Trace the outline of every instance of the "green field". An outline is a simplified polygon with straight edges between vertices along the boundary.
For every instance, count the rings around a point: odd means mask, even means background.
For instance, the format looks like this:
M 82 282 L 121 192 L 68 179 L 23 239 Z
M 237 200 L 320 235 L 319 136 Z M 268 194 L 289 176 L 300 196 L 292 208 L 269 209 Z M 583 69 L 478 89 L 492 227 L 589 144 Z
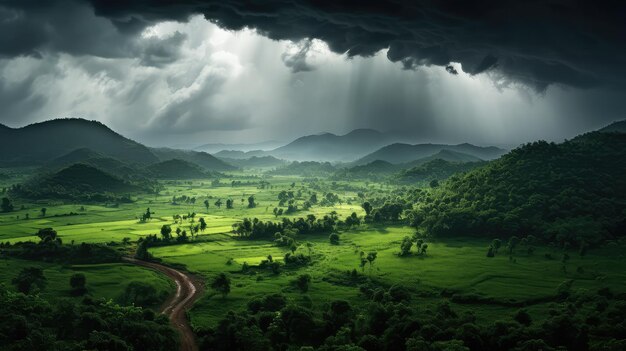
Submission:
M 398 284 L 409 288 L 417 305 L 433 305 L 443 299 L 451 301 L 457 310 L 472 310 L 480 321 L 488 322 L 504 314 L 513 312 L 526 303 L 530 312 L 537 317 L 545 316 L 547 305 L 561 283 L 569 279 L 574 279 L 573 288 L 593 291 L 603 287 L 610 287 L 613 291 L 626 293 L 626 262 L 623 254 L 626 242 L 591 249 L 584 258 L 573 253 L 563 272 L 559 250 L 540 245 L 531 256 L 519 247 L 510 258 L 504 251 L 493 258 L 486 258 L 486 252 L 491 240 L 462 238 L 434 239 L 422 232 L 429 247 L 426 255 L 403 257 L 398 256 L 401 240 L 416 233 L 414 228 L 398 225 L 380 225 L 364 224 L 350 230 L 340 231 L 340 245 L 330 245 L 327 235 L 299 235 L 297 253 L 312 257 L 312 264 L 298 268 L 282 267 L 280 274 L 255 267 L 270 254 L 279 263 L 289 250 L 268 240 L 243 240 L 232 235 L 232 225 L 245 217 L 279 221 L 271 211 L 278 205 L 277 194 L 283 190 L 301 190 L 303 199 L 313 192 L 322 193 L 333 186 L 330 182 L 321 182 L 323 189 L 311 189 L 309 184 L 296 177 L 270 178 L 271 189 L 259 189 L 255 186 L 226 186 L 212 187 L 209 180 L 167 181 L 158 195 L 135 196 L 132 204 L 90 204 L 50 202 L 22 203 L 23 209 L 0 215 L 0 242 L 14 242 L 39 239 L 34 235 L 42 226 L 56 229 L 64 243 L 97 243 L 120 242 L 125 238 L 135 241 L 150 234 L 158 234 L 162 225 L 171 225 L 172 229 L 188 229 L 190 222 L 174 223 L 173 215 L 194 212 L 207 221 L 207 229 L 185 243 L 152 248 L 150 254 L 168 264 L 181 265 L 211 281 L 218 273 L 227 272 L 232 280 L 232 291 L 225 299 L 209 290 L 189 313 L 194 327 L 214 326 L 229 310 L 243 310 L 249 300 L 270 293 L 281 292 L 294 301 L 310 301 L 314 308 L 322 309 L 331 300 L 344 299 L 356 305 L 365 304 L 357 283 L 350 282 L 347 273 L 355 269 L 360 276 L 370 278 L 384 287 Z M 3 258 L 0 262 L 0 281 L 7 285 L 19 269 L 27 265 L 43 266 L 50 285 L 42 294 L 51 298 L 67 296 L 69 275 L 82 271 L 87 277 L 89 293 L 109 299 L 117 299 L 130 281 L 144 281 L 154 286 L 160 291 L 172 291 L 171 283 L 156 273 L 142 268 L 120 264 L 60 266 L 55 264 L 35 263 Z M 355 212 L 361 217 L 364 213 L 357 198 L 357 191 L 336 191 L 343 203 L 332 206 L 313 206 L 309 211 L 299 211 L 287 217 L 296 218 L 312 214 L 319 218 L 335 210 L 342 219 Z M 291 283 L 297 276 L 306 273 L 312 277 L 311 287 L 306 294 L 299 292 Z M 372 266 L 359 267 L 359 253 L 377 251 L 378 257 Z M 195 204 L 172 204 L 172 197 L 183 195 L 197 198 Z M 356 189 L 391 189 L 381 184 L 352 183 Z M 234 209 L 216 208 L 214 201 L 234 199 Z M 149 221 L 142 222 L 137 218 L 149 207 L 153 214 Z M 462 297 L 480 298 L 480 306 L 462 302 Z M 247 208 L 247 197 L 255 195 L 257 207 Z M 241 272 L 244 262 L 254 268 L 248 272 Z M 235 179 L 248 180 L 242 173 L 234 173 Z M 46 216 L 42 218 L 40 210 L 43 206 L 47 208 Z M 208 210 L 202 204 L 206 198 L 210 203 Z M 546 259 L 546 254 L 554 255 L 554 259 Z M 310 252 L 305 243 L 312 244 Z

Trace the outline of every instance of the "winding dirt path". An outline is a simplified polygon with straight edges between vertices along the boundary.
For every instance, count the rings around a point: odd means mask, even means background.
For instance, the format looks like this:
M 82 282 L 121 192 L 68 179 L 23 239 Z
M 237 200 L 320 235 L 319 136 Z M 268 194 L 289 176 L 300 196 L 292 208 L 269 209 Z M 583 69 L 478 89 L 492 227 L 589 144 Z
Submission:
M 195 337 L 185 313 L 202 294 L 204 290 L 204 286 L 202 282 L 199 278 L 184 273 L 175 269 L 156 263 L 139 260 L 124 256 L 123 261 L 155 270 L 168 276 L 176 285 L 176 293 L 167 300 L 161 308 L 161 312 L 169 317 L 171 324 L 180 332 L 180 351 L 199 351 Z

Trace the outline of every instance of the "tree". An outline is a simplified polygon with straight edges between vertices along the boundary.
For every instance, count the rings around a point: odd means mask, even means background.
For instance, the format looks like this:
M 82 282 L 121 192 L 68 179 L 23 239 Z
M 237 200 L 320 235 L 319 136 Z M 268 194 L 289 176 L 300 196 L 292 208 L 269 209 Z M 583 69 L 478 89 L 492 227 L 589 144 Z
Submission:
M 489 246 L 488 251 L 486 256 L 490 258 L 494 257 L 495 255 L 494 251 L 494 247 L 493 246 Z
M 230 292 L 231 290 L 231 281 L 229 277 L 224 273 L 220 273 L 213 281 L 211 284 L 211 288 L 221 294 L 224 299 Z
M 71 290 L 71 294 L 75 296 L 84 295 L 86 292 L 86 278 L 84 274 L 80 273 L 74 273 L 70 278 L 69 285 L 70 283 Z
M 405 236 L 402 241 L 400 247 L 400 256 L 403 256 L 410 255 L 412 246 L 413 246 L 413 241 L 409 236 Z
M 16 287 L 18 291 L 27 294 L 41 290 L 43 290 L 47 284 L 47 280 L 44 275 L 42 269 L 38 267 L 28 267 L 22 269 L 18 275 L 11 281 Z
M 171 229 L 170 225 L 163 225 L 161 228 L 160 232 L 163 239 L 167 241 L 168 240 L 171 238 L 172 229 Z
M 10 199 L 6 197 L 3 197 L 1 201 L 0 208 L 2 212 L 9 212 L 13 211 L 14 207 Z
M 512 236 L 509 240 L 507 245 L 507 249 L 509 253 L 509 254 L 513 254 L 513 251 L 519 242 L 519 238 L 516 236 Z
M 303 275 L 299 275 L 295 282 L 295 284 L 302 293 L 306 293 L 308 291 L 311 280 L 311 276 L 308 274 L 301 274 Z
M 233 209 L 234 201 L 231 199 L 227 199 L 226 204 L 226 208 L 229 209 Z
M 362 207 L 365 211 L 368 216 L 370 215 L 373 209 L 372 205 L 368 202 L 364 202 L 362 205 Z
M 248 208 L 255 208 L 257 204 L 256 205 L 254 195 L 250 195 L 252 196 L 248 197 Z
M 41 228 L 43 229 L 39 229 L 36 235 L 39 237 L 42 242 L 48 242 L 56 240 L 58 235 L 56 231 L 52 228 Z
M 492 243 L 491 247 L 492 246 L 496 254 L 500 248 L 501 248 L 502 243 L 501 240 L 496 238 L 497 239 L 493 239 Z
M 375 251 L 371 252 L 369 252 L 366 257 L 366 259 L 369 263 L 370 268 L 369 266 L 370 274 L 371 274 L 372 267 L 377 257 L 377 252 Z
M 217 209 L 220 209 L 222 204 L 222 200 L 220 199 L 219 199 L 213 204 L 217 207 L 219 208 Z
M 335 245 L 339 245 L 339 235 L 336 233 L 331 233 L 329 237 L 330 244 Z
M 209 202 L 208 200 L 204 200 L 204 202 L 203 202 L 208 213 L 209 207 Z
M 47 208 L 43 207 L 45 208 L 41 208 L 40 213 L 41 211 L 41 216 L 44 217 L 45 217 L 47 210 Z
M 200 218 L 199 221 L 199 228 L 201 232 L 205 232 L 203 231 L 207 228 L 207 224 L 204 218 Z

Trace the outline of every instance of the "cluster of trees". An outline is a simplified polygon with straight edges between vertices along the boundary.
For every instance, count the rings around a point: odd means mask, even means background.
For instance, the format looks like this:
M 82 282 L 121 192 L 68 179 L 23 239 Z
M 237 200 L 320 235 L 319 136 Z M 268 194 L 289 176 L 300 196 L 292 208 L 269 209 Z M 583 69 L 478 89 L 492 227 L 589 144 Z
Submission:
M 322 219 L 315 218 L 315 215 L 310 214 L 305 218 L 291 219 L 287 218 L 283 218 L 281 222 L 262 221 L 257 218 L 244 218 L 243 221 L 233 224 L 233 232 L 238 236 L 242 238 L 255 239 L 275 239 L 279 242 L 286 241 L 285 237 L 295 237 L 296 234 L 316 234 L 329 233 L 333 231 L 337 222 L 336 214 L 325 215 Z
M 419 256 L 425 256 L 428 248 L 428 244 L 424 242 L 424 240 L 420 238 L 414 237 L 405 236 L 402 241 L 400 245 L 400 251 L 399 256 L 408 256 L 412 254 L 411 249 L 415 243 L 415 254 Z
M 91 244 L 87 243 L 64 245 L 62 240 L 54 229 L 50 228 L 42 228 L 36 234 L 40 239 L 38 243 L 30 242 L 20 242 L 12 244 L 8 242 L 4 243 L 0 243 L 3 253 L 9 256 L 25 259 L 74 264 L 87 263 L 95 263 L 116 262 L 121 259 L 121 255 L 115 248 L 102 244 Z
M 30 350 L 59 350 L 66 351 L 97 350 L 101 351 L 110 350 L 122 351 L 139 350 L 172 351 L 178 348 L 177 334 L 170 326 L 167 318 L 150 310 L 137 307 L 123 307 L 109 301 L 94 299 L 88 296 L 77 302 L 69 299 L 61 299 L 56 302 L 48 301 L 37 295 L 12 292 L 0 286 L 0 343 L 2 349 L 7 351 Z M 73 283 L 79 291 L 82 283 L 80 276 L 73 279 Z
M 7 197 L 3 197 L 1 200 L 0 205 L 0 211 L 3 212 L 9 212 L 13 211 L 14 207 L 14 206 L 11 200 Z
M 430 195 L 422 195 L 421 201 L 414 202 L 416 208 L 411 215 L 414 225 L 424 228 L 432 235 L 441 236 L 455 235 L 503 237 L 532 235 L 542 240 L 560 245 L 579 245 L 583 242 L 589 244 L 597 243 L 606 239 L 626 234 L 626 161 L 626 134 L 589 133 L 561 144 L 534 142 L 516 149 L 499 159 L 463 175 L 454 175 Z
M 412 293 L 398 284 L 387 288 L 365 283 L 359 288 L 366 301 L 360 308 L 342 300 L 331 301 L 321 311 L 312 309 L 311 300 L 304 299 L 299 302 L 290 302 L 283 294 L 272 294 L 249 301 L 246 310 L 238 313 L 230 312 L 213 328 L 198 331 L 202 349 L 221 350 L 298 350 L 401 351 L 477 351 L 488 350 L 499 351 L 616 350 L 623 350 L 626 345 L 626 324 L 623 319 L 626 308 L 626 301 L 605 289 L 595 293 L 567 293 L 549 307 L 546 320 L 535 321 L 527 311 L 522 309 L 508 315 L 504 314 L 494 321 L 479 323 L 472 312 L 459 313 L 447 302 L 443 301 L 436 305 L 420 305 L 418 309 L 411 299 Z M 306 277 L 299 277 L 292 283 L 306 291 L 309 282 Z

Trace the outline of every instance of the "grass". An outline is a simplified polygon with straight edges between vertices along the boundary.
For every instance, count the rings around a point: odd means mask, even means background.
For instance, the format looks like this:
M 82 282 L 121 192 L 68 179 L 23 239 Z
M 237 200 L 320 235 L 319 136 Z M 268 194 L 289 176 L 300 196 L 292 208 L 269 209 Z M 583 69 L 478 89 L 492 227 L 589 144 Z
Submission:
M 360 275 L 369 277 L 383 285 L 401 284 L 412 290 L 414 303 L 421 306 L 436 304 L 451 294 L 470 296 L 483 300 L 480 304 L 453 304 L 458 311 L 472 311 L 481 321 L 493 321 L 518 309 L 510 303 L 534 302 L 528 308 L 535 319 L 545 316 L 547 302 L 534 303 L 538 300 L 550 300 L 563 280 L 574 279 L 574 289 L 593 290 L 607 286 L 617 292 L 626 293 L 626 264 L 623 253 L 626 243 L 591 249 L 583 259 L 571 251 L 566 273 L 562 270 L 561 253 L 547 247 L 538 247 L 533 255 L 526 255 L 524 248 L 518 248 L 510 261 L 503 248 L 495 258 L 487 258 L 486 253 L 490 240 L 459 238 L 428 240 L 429 247 L 426 256 L 401 257 L 397 255 L 402 237 L 414 234 L 413 229 L 401 226 L 381 227 L 367 226 L 341 233 L 339 245 L 330 245 L 327 235 L 301 236 L 297 241 L 312 243 L 313 265 L 294 269 L 283 268 L 280 274 L 254 269 L 248 273 L 241 273 L 242 264 L 257 265 L 269 255 L 280 262 L 288 250 L 266 241 L 248 241 L 235 238 L 230 234 L 232 224 L 246 217 L 256 217 L 262 220 L 276 220 L 272 212 L 277 203 L 277 194 L 283 190 L 290 190 L 292 181 L 296 183 L 294 190 L 303 189 L 303 202 L 313 190 L 320 196 L 325 191 L 311 189 L 299 177 L 275 177 L 270 179 L 271 189 L 258 189 L 254 186 L 233 187 L 229 186 L 211 187 L 209 180 L 167 181 L 159 195 L 146 195 L 134 198 L 134 203 L 117 205 L 67 204 L 50 201 L 16 204 L 20 210 L 7 214 L 0 214 L 0 241 L 36 240 L 34 233 L 41 227 L 54 227 L 65 242 L 118 242 L 128 237 L 133 241 L 149 234 L 158 234 L 162 225 L 166 224 L 188 230 L 189 224 L 174 224 L 173 215 L 195 212 L 206 220 L 208 227 L 197 239 L 185 244 L 152 248 L 151 253 L 166 263 L 180 264 L 210 280 L 219 273 L 227 272 L 232 280 L 232 292 L 225 299 L 208 290 L 189 313 L 195 327 L 213 326 L 228 310 L 243 310 L 249 300 L 270 293 L 283 292 L 293 302 L 309 298 L 315 310 L 321 310 L 331 300 L 344 299 L 354 304 L 366 303 L 357 286 L 346 280 L 347 272 L 356 269 Z M 9 284 L 12 277 L 25 265 L 43 265 L 50 284 L 43 294 L 52 298 L 68 296 L 69 275 L 79 271 L 87 274 L 88 288 L 94 296 L 116 299 L 132 279 L 149 282 L 161 290 L 172 291 L 171 283 L 157 273 L 141 268 L 122 264 L 83 266 L 68 266 L 1 259 L 0 264 L 0 281 Z M 354 212 L 364 215 L 354 191 L 333 191 L 340 195 L 345 204 L 329 207 L 314 206 L 307 212 L 301 211 L 290 217 L 299 217 L 311 213 L 320 217 L 335 210 L 342 218 Z M 293 287 L 292 282 L 298 275 L 307 273 L 312 277 L 310 290 L 304 295 Z M 379 256 L 372 267 L 359 268 L 360 251 L 376 251 Z M 196 204 L 172 205 L 172 196 L 196 196 Z M 219 198 L 224 202 L 228 198 L 235 200 L 235 209 L 217 208 L 213 203 Z M 136 219 L 149 207 L 154 214 L 149 222 L 142 223 Z M 354 187 L 383 188 L 381 184 L 353 183 Z M 247 208 L 247 197 L 254 194 L 258 207 Z M 302 245 L 296 253 L 309 254 L 308 249 Z M 41 207 L 47 207 L 46 217 L 39 216 Z M 208 211 L 202 203 L 206 198 L 211 203 Z M 332 186 L 330 182 L 319 182 L 327 189 Z M 546 253 L 552 254 L 553 260 L 545 259 Z

